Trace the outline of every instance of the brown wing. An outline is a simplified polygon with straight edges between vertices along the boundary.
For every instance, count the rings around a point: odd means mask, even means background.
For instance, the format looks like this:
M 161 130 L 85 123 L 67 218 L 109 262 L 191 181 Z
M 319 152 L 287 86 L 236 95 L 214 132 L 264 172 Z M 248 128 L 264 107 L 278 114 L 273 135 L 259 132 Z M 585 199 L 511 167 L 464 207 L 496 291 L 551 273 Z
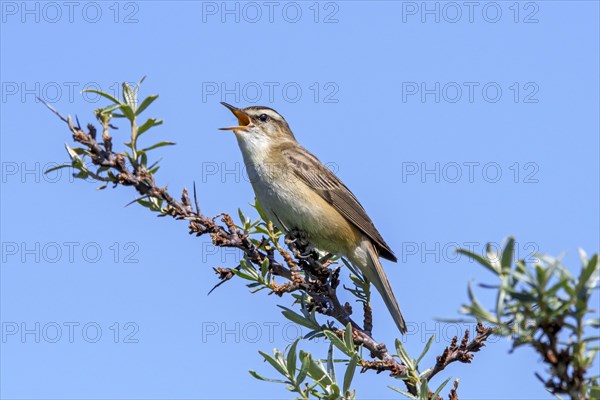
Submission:
M 281 151 L 294 175 L 316 191 L 321 197 L 329 203 L 348 220 L 374 241 L 381 257 L 396 262 L 397 259 L 378 231 L 362 206 L 353 194 L 330 169 L 325 166 L 313 155 L 304 149 L 299 152 L 296 148 L 297 144 L 288 143 L 282 147 Z

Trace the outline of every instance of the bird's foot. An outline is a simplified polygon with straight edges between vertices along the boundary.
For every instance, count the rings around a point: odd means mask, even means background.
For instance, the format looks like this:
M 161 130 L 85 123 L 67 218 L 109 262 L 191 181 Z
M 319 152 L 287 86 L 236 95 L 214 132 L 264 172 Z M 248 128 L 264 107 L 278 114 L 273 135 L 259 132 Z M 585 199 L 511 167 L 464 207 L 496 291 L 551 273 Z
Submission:
M 335 256 L 329 252 L 328 254 L 324 256 L 318 260 L 321 265 L 326 266 L 328 265 L 331 258 Z

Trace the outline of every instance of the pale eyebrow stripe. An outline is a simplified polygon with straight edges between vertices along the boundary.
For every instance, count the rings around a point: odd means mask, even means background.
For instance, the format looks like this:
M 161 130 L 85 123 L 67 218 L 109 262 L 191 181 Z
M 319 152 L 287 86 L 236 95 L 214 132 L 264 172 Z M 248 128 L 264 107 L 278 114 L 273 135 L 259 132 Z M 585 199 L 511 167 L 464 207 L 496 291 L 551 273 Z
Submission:
M 266 114 L 267 115 L 271 118 L 280 122 L 285 122 L 285 119 L 278 113 L 274 110 L 270 108 L 263 108 L 255 107 L 257 108 L 252 107 L 247 110 L 252 112 L 249 114 L 254 117 L 258 117 L 262 114 Z
M 266 114 L 270 117 L 277 120 L 282 120 L 282 118 L 278 113 L 273 111 L 274 110 L 266 109 L 264 110 L 263 110 L 260 112 Z

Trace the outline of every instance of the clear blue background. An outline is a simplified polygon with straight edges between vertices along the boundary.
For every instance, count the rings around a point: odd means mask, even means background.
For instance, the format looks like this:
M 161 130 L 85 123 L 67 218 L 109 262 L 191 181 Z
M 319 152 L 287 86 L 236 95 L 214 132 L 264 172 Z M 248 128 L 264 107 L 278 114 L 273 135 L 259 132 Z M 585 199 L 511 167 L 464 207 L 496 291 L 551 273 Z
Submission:
M 230 281 L 207 298 L 206 293 L 217 282 L 211 266 L 236 266 L 237 254 L 216 252 L 209 239 L 187 236 L 185 222 L 157 218 L 138 206 L 122 207 L 136 196 L 126 188 L 94 190 L 97 184 L 71 180 L 67 173 L 44 178 L 39 171 L 67 159 L 62 143 L 72 141 L 66 126 L 34 99 L 36 95 L 47 99 L 61 112 L 79 116 L 82 123 L 93 122 L 92 110 L 106 103 L 78 93 L 85 86 L 114 91 L 117 82 L 148 76 L 141 94 L 160 93 L 160 98 L 146 113 L 166 121 L 141 141 L 173 140 L 179 145 L 154 152 L 164 158 L 157 179 L 175 194 L 196 181 L 202 210 L 209 215 L 243 209 L 251 214 L 252 188 L 242 174 L 241 158 L 233 135 L 216 130 L 234 119 L 218 102 L 271 105 L 286 117 L 300 142 L 335 169 L 362 202 L 401 262 L 384 264 L 413 332 L 405 340 L 410 353 L 418 355 L 429 334 L 438 337 L 427 362 L 432 364 L 458 327 L 434 322 L 435 317 L 454 317 L 466 298 L 467 281 L 491 282 L 490 274 L 463 258 L 456 259 L 451 250 L 453 244 L 500 242 L 508 235 L 515 235 L 522 258 L 536 250 L 555 255 L 566 252 L 565 263 L 578 270 L 577 247 L 596 253 L 599 247 L 598 2 L 588 1 L 517 3 L 517 22 L 514 2 L 498 2 L 502 14 L 496 23 L 485 20 L 495 16 L 485 1 L 478 4 L 470 23 L 467 8 L 461 5 L 462 17 L 453 24 L 454 10 L 439 2 L 440 20 L 421 12 L 422 3 L 372 2 L 298 3 L 303 15 L 296 24 L 293 6 L 279 3 L 270 22 L 266 5 L 256 23 L 255 11 L 239 3 L 239 17 L 223 13 L 223 3 L 142 1 L 97 3 L 103 14 L 94 23 L 96 6 L 78 2 L 70 22 L 68 8 L 60 3 L 61 17 L 42 3 L 26 2 L 34 14 L 24 13 L 22 2 L 2 2 L 1 75 L 2 241 L 1 318 L 5 335 L 1 348 L 1 397 L 19 399 L 168 399 L 265 399 L 291 397 L 281 386 L 257 381 L 246 372 L 251 368 L 269 377 L 276 374 L 261 361 L 258 351 L 285 347 L 298 333 L 280 314 L 276 304 L 290 305 L 290 299 L 248 294 L 240 280 Z M 551 398 L 532 374 L 543 369 L 538 356 L 522 348 L 509 356 L 509 342 L 497 339 L 476 356 L 472 365 L 451 365 L 439 378 L 459 377 L 461 399 Z M 386 385 L 404 386 L 383 375 L 369 373 L 355 377 L 359 399 L 398 398 Z M 407 82 L 426 83 L 428 88 L 456 81 L 465 91 L 455 104 L 453 91 L 436 102 L 434 96 L 406 95 Z M 375 336 L 391 346 L 397 333 L 378 296 L 375 300 Z M 245 94 L 206 93 L 215 82 L 230 89 L 254 82 L 265 89 L 258 99 L 250 84 Z M 503 90 L 497 102 L 485 100 L 480 88 L 493 81 Z M 439 163 L 440 177 L 402 174 L 410 166 L 433 169 Z M 6 334 L 13 327 L 35 330 L 38 322 L 40 338 Z M 494 169 L 483 175 L 482 166 L 491 163 L 503 173 L 496 183 Z M 302 96 L 281 92 L 285 84 L 302 88 Z M 463 82 L 478 82 L 472 103 Z M 94 329 L 82 333 L 83 325 L 101 328 L 102 336 L 93 344 Z M 464 163 L 480 163 L 471 181 Z M 116 145 L 127 140 L 127 131 L 114 131 Z M 278 83 L 270 100 L 263 82 Z M 76 323 L 72 344 L 65 323 Z M 461 165 L 463 177 L 453 182 L 456 164 Z M 62 336 L 52 343 L 56 324 L 62 327 Z M 324 354 L 324 344 L 304 347 Z M 515 81 L 521 89 L 516 103 L 512 86 Z M 68 255 L 68 242 L 76 242 L 72 259 Z M 315 102 L 314 82 L 321 88 Z

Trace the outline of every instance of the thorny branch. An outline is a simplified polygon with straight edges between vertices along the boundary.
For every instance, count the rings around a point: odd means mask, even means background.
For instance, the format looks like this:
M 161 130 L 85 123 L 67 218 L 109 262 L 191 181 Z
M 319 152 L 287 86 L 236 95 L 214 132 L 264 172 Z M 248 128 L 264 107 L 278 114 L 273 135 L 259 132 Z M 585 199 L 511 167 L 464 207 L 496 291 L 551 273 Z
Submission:
M 463 363 L 470 363 L 474 357 L 473 353 L 478 352 L 485 346 L 485 342 L 495 331 L 495 329 L 491 327 L 484 327 L 479 321 L 476 328 L 476 337 L 471 341 L 469 341 L 469 329 L 466 330 L 460 344 L 458 344 L 458 337 L 456 336 L 452 339 L 451 344 L 447 347 L 441 355 L 437 357 L 436 363 L 429 373 L 426 375 L 426 379 L 430 380 L 435 375 L 446 368 L 450 364 L 457 361 Z
M 485 342 L 496 330 L 496 328 L 490 327 L 485 327 L 479 322 L 476 328 L 476 336 L 473 340 L 469 341 L 469 329 L 466 330 L 459 345 L 458 342 L 458 337 L 454 336 L 449 346 L 445 348 L 442 354 L 436 358 L 436 363 L 423 378 L 428 381 L 452 363 L 457 361 L 463 363 L 470 363 L 474 357 L 473 353 L 478 352 L 485 346 Z M 362 361 L 361 364 L 363 371 L 370 369 L 380 373 L 384 371 L 389 371 L 392 376 L 398 375 L 400 372 L 395 369 L 395 365 L 384 362 L 386 361 L 378 360 L 376 361 Z M 455 387 L 451 393 L 452 399 L 458 400 L 456 392 L 458 383 L 455 383 Z M 412 394 L 414 388 L 407 382 L 407 387 Z
M 342 305 L 336 292 L 339 282 L 340 267 L 328 268 L 329 262 L 327 257 L 320 259 L 319 255 L 307 241 L 302 232 L 291 232 L 286 238 L 286 243 L 292 254 L 281 247 L 276 249 L 285 262 L 276 261 L 273 249 L 263 251 L 250 240 L 249 236 L 240 230 L 229 215 L 223 213 L 211 218 L 204 216 L 199 209 L 194 186 L 194 205 L 184 187 L 180 200 L 176 200 L 166 189 L 158 187 L 152 174 L 144 166 L 130 160 L 129 165 L 124 154 L 113 152 L 112 139 L 108 128 L 114 128 L 108 121 L 98 118 L 102 127 L 101 144 L 97 140 L 97 128 L 92 124 L 88 124 L 86 133 L 77 120 L 75 125 L 70 116 L 64 117 L 46 102 L 43 103 L 67 125 L 75 141 L 85 146 L 93 164 L 118 173 L 106 177 L 90 172 L 93 178 L 115 185 L 132 186 L 144 198 L 162 200 L 167 204 L 161 211 L 161 216 L 170 216 L 178 220 L 187 220 L 190 234 L 198 236 L 209 234 L 215 246 L 236 248 L 242 251 L 247 261 L 259 268 L 265 259 L 269 259 L 269 269 L 272 274 L 288 280 L 282 286 L 272 282 L 272 290 L 276 295 L 297 291 L 304 291 L 310 298 L 309 309 L 333 318 L 343 325 L 351 324 L 354 343 L 367 349 L 375 360 L 361 362 L 362 370 L 389 371 L 391 376 L 402 378 L 408 368 L 391 354 L 384 343 L 377 342 L 371 335 L 372 319 L 370 305 L 365 305 L 364 328 L 351 320 L 352 309 L 348 303 Z M 493 332 L 493 328 L 485 328 L 479 323 L 477 330 L 477 337 L 469 343 L 467 330 L 459 347 L 456 336 L 452 343 L 438 359 L 428 376 L 428 380 L 454 361 L 469 363 L 474 356 L 470 353 L 479 351 L 485 341 Z M 231 279 L 234 275 L 229 268 L 214 268 L 222 282 Z M 410 393 L 416 394 L 418 389 L 407 380 L 405 384 Z M 342 337 L 345 330 L 322 327 L 331 330 Z M 223 225 L 214 222 L 219 218 Z
M 549 321 L 540 324 L 540 333 L 537 339 L 533 344 L 534 347 L 543 357 L 544 362 L 550 365 L 552 373 L 550 377 L 545 380 L 537 371 L 535 375 L 545 386 L 550 392 L 556 395 L 561 394 L 568 394 L 572 399 L 581 398 L 580 394 L 586 391 L 581 387 L 585 385 L 586 380 L 585 376 L 586 372 L 586 368 L 576 362 L 568 346 L 561 345 L 559 338 L 559 332 L 563 326 L 563 321 Z

